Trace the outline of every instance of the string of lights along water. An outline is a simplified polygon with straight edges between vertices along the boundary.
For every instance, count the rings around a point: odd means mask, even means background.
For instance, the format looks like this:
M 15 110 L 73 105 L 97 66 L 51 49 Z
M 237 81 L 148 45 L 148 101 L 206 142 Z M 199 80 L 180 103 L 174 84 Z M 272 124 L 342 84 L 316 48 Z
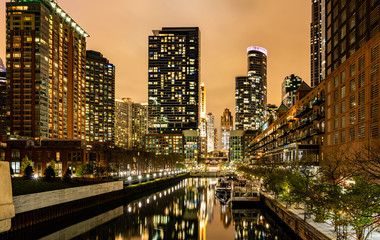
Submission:
M 182 239 L 186 240 L 190 239 L 209 240 L 215 239 L 220 240 L 239 239 L 261 239 L 296 240 L 300 238 L 293 233 L 271 213 L 266 210 L 258 204 L 256 206 L 235 208 L 235 206 L 221 204 L 215 197 L 215 185 L 219 179 L 213 178 L 188 178 L 168 188 L 145 196 L 119 206 L 105 207 L 99 207 L 99 212 L 91 212 L 77 217 L 79 220 L 74 224 L 69 226 L 59 222 L 43 227 L 44 231 L 40 229 L 30 230 L 31 235 L 37 234 L 34 238 L 43 239 L 111 239 L 119 240 L 130 239 L 153 240 Z M 57 225 L 64 225 L 60 230 Z M 40 235 L 45 232 L 43 236 Z

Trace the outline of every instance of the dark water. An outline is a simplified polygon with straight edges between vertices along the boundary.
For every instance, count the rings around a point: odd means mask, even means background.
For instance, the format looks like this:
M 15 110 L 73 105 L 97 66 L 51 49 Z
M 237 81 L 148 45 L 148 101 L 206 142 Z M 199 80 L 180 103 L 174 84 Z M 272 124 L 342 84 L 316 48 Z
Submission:
M 139 239 L 143 240 L 148 239 L 156 240 L 163 239 L 206 239 L 210 240 L 239 239 L 299 239 L 277 219 L 262 208 L 259 204 L 253 208 L 235 209 L 228 205 L 222 205 L 214 198 L 216 179 L 205 179 L 189 178 L 172 187 L 137 200 L 128 204 L 117 207 L 99 214 L 94 214 L 87 218 L 83 218 L 72 225 L 67 224 L 63 227 L 42 235 L 40 231 L 38 238 L 43 239 Z

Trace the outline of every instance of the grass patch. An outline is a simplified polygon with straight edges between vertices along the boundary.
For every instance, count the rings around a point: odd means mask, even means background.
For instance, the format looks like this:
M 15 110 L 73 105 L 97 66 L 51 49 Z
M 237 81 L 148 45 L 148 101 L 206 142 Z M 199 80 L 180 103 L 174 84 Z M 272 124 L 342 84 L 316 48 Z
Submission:
M 27 180 L 21 177 L 19 178 L 12 178 L 12 188 L 13 196 L 23 195 L 27 194 L 36 193 L 55 190 L 63 189 L 67 188 L 83 186 L 89 184 L 73 182 L 75 183 L 72 183 L 64 182 L 59 179 L 56 179 L 51 182 L 44 181 L 42 178 L 30 180 Z

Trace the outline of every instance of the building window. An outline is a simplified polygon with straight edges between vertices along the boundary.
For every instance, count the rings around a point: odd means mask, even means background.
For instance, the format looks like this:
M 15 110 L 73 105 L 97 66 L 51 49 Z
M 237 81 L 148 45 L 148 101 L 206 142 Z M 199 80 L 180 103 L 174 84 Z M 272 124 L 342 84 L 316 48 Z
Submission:
M 334 100 L 335 102 L 338 101 L 338 96 L 339 98 L 338 94 L 338 90 L 335 90 L 334 93 Z
M 334 106 L 334 116 L 337 116 L 339 113 L 339 106 L 340 105 L 336 104 Z
M 346 111 L 345 108 L 345 101 L 344 99 L 341 103 L 341 113 L 344 113 Z
M 379 92 L 378 83 L 373 83 L 375 84 L 371 85 L 371 100 L 377 98 L 379 96 Z
M 379 46 L 378 44 L 376 45 L 375 46 L 371 48 L 371 61 L 374 61 L 379 58 Z
M 350 128 L 349 133 L 349 141 L 352 142 L 350 141 L 355 141 L 355 128 Z
M 350 77 L 354 76 L 355 74 L 355 63 L 354 63 L 350 65 Z
M 379 102 L 373 102 L 375 103 L 371 103 L 370 112 L 370 114 L 371 118 L 378 117 L 379 115 L 379 109 L 378 111 L 379 106 Z
M 334 78 L 334 88 L 336 88 L 338 86 L 339 82 L 339 78 L 340 77 L 336 76 Z
M 360 125 L 358 128 L 358 139 L 364 139 L 365 137 L 365 125 Z
M 338 144 L 338 132 L 337 132 L 335 133 L 334 134 L 334 144 Z
M 345 141 L 345 130 L 344 130 L 340 132 L 340 136 L 341 140 L 340 139 L 341 143 L 344 143 Z
M 356 106 L 355 99 L 355 95 L 352 95 L 350 98 L 350 109 L 354 108 Z
M 364 107 L 358 110 L 358 122 L 361 122 L 365 120 L 365 108 Z
M 375 137 L 379 136 L 379 123 L 376 119 L 376 121 L 373 121 L 371 124 L 370 129 L 371 133 L 371 137 Z
M 359 65 L 358 63 L 359 67 L 359 71 L 362 71 L 360 70 L 364 69 L 365 65 L 365 55 L 362 55 L 359 59 Z
M 342 86 L 341 89 L 341 98 L 344 98 L 345 96 L 345 86 Z
M 342 71 L 341 74 L 341 81 L 342 83 L 345 82 L 346 78 L 346 74 L 345 71 Z
M 14 174 L 20 174 L 20 162 L 11 162 L 11 166 L 13 170 Z
M 365 84 L 365 72 L 363 72 L 359 75 L 358 80 L 358 88 L 360 88 L 364 86 Z
M 350 111 L 350 116 L 349 121 L 350 125 L 351 125 L 355 124 L 356 120 L 356 116 L 355 111 L 351 112 Z
M 372 81 L 378 78 L 379 76 L 379 63 L 377 63 L 371 67 L 371 81 Z
M 350 92 L 354 92 L 356 89 L 355 79 L 352 79 L 350 82 Z
M 341 116 L 341 128 L 344 128 L 345 126 L 345 116 Z
M 358 95 L 358 104 L 360 105 L 364 104 L 365 100 L 365 89 L 364 89 L 360 91 Z

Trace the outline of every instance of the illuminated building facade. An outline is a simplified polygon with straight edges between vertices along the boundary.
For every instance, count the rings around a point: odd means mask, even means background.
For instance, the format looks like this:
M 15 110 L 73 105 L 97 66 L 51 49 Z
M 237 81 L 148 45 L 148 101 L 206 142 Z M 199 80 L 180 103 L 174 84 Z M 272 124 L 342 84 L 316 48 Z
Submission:
M 144 135 L 148 133 L 148 104 L 146 103 L 133 103 L 132 106 L 132 145 L 133 147 L 142 148 L 144 147 Z
M 10 88 L 10 135 L 38 138 L 85 139 L 85 93 L 86 41 L 87 33 L 61 8 L 56 3 L 46 0 L 37 0 L 33 1 L 23 0 L 14 0 L 6 3 L 7 21 L 6 59 L 7 71 L 7 78 Z
M 194 130 L 184 130 L 183 133 L 184 142 L 184 146 L 183 151 L 184 149 L 184 154 L 185 163 L 189 165 L 194 165 L 196 162 L 197 164 L 198 156 L 198 150 L 199 152 L 198 143 L 198 132 Z
M 221 151 L 223 152 L 227 152 L 228 154 L 229 149 L 230 131 L 234 130 L 233 129 L 233 118 L 230 111 L 226 108 L 223 113 L 221 117 Z
M 5 72 L 1 71 L 6 69 L 1 67 L 1 58 L 0 60 L 0 136 L 6 136 L 9 131 L 8 126 L 8 122 L 9 120 L 7 115 L 8 109 L 9 98 L 8 97 L 8 90 L 6 76 L 6 72 L 4 71 Z
M 115 146 L 126 149 L 128 149 L 132 147 L 132 127 L 133 103 L 131 99 L 129 98 L 124 98 L 122 99 L 116 99 L 115 102 Z
M 200 122 L 199 126 L 200 146 L 200 151 L 202 155 L 206 154 L 208 152 L 207 147 L 207 127 L 206 108 L 206 93 L 205 84 L 203 83 L 201 83 L 200 88 Z
M 199 88 L 199 69 L 200 65 L 199 61 L 200 53 L 200 33 L 198 27 L 188 28 L 162 28 L 162 30 L 154 30 L 153 35 L 149 36 L 148 86 L 148 91 L 149 133 L 156 133 L 179 132 L 183 130 L 197 130 L 199 126 L 200 113 Z
M 380 2 L 379 0 L 345 1 L 339 1 L 325 0 L 322 4 L 322 17 L 323 27 L 322 41 L 326 43 L 322 48 L 324 52 L 322 56 L 325 63 L 321 72 L 325 71 L 323 75 L 326 76 L 330 74 L 336 69 L 367 42 L 379 33 L 380 29 L 380 19 L 379 8 Z
M 87 51 L 86 54 L 86 140 L 90 143 L 108 143 L 113 144 L 115 139 L 114 138 L 115 112 L 115 69 L 114 65 L 110 63 L 108 59 L 104 58 L 101 53 L 94 51 Z
M 251 109 L 253 116 L 253 127 L 249 130 L 259 130 L 263 124 L 263 120 L 267 104 L 267 50 L 261 47 L 252 46 L 247 48 L 248 62 L 248 78 L 251 82 L 252 86 Z
M 286 107 L 287 106 L 289 108 L 295 104 L 295 101 L 296 93 L 298 89 L 302 82 L 302 80 L 300 77 L 293 75 L 295 74 L 290 74 L 292 75 L 285 77 L 285 78 L 282 84 L 282 101 Z
M 312 6 L 310 30 L 310 36 L 311 40 L 310 44 L 311 56 L 310 55 L 311 63 L 311 87 L 313 88 L 319 84 L 323 80 L 322 69 L 322 0 L 311 0 Z
M 254 96 L 253 91 L 253 85 L 250 78 L 246 76 L 239 76 L 235 78 L 235 130 L 242 130 L 255 129 L 256 125 L 253 104 Z
M 0 57 L 0 72 L 6 73 L 4 72 L 6 72 L 6 68 L 4 64 L 2 59 Z
M 216 128 L 214 128 L 214 151 L 219 151 L 219 138 L 218 129 Z
M 214 116 L 211 114 L 213 113 L 208 113 L 206 117 L 207 126 L 206 130 L 207 140 L 207 153 L 213 152 L 215 148 L 215 142 L 214 137 L 215 139 L 214 132 Z

